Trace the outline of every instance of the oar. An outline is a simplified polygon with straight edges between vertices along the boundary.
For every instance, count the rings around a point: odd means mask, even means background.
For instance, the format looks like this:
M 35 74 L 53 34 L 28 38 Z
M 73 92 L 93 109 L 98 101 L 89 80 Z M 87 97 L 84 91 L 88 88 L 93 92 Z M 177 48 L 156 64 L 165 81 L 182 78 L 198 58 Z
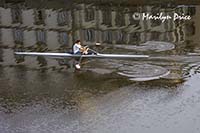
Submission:
M 98 54 L 98 52 L 94 50 L 89 48 L 89 50 L 95 53 L 96 54 Z
M 78 63 L 80 66 L 82 59 L 82 55 L 83 55 L 82 53 L 79 59 Z M 92 51 L 93 53 L 98 54 L 98 52 L 92 49 L 88 48 L 88 50 Z
M 80 64 L 82 60 L 82 53 L 81 56 L 80 56 L 78 64 Z

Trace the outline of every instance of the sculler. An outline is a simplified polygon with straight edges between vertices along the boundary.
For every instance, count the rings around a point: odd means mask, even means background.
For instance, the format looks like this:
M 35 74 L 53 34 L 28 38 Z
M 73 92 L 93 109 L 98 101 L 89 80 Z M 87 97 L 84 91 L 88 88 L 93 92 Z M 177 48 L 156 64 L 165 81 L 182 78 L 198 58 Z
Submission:
M 73 46 L 73 54 L 83 55 L 87 55 L 88 53 L 89 48 L 86 46 L 85 47 L 81 45 L 81 41 L 79 40 L 77 40 Z M 80 69 L 81 68 L 80 63 L 82 58 L 81 56 L 79 60 L 77 60 L 77 63 L 75 65 L 76 69 Z

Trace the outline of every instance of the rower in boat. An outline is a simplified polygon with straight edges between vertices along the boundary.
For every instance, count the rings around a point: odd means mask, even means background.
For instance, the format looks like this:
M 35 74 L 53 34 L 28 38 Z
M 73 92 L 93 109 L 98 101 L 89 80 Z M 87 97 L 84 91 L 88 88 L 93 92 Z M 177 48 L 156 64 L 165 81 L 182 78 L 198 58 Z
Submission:
M 77 40 L 73 46 L 72 48 L 73 52 L 61 53 L 42 52 L 13 52 L 17 55 L 30 56 L 42 56 L 51 58 L 56 59 L 67 59 L 72 58 L 76 60 L 77 62 L 75 64 L 76 69 L 80 69 L 80 63 L 82 58 L 87 59 L 106 59 L 104 58 L 113 59 L 121 59 L 119 60 L 126 59 L 130 59 L 128 60 L 137 59 L 143 59 L 151 57 L 148 55 L 140 55 L 122 54 L 106 54 L 98 53 L 98 52 L 87 47 L 82 46 L 80 40 Z M 79 60 L 77 59 L 78 57 L 79 59 Z
M 81 41 L 79 40 L 77 40 L 73 46 L 73 54 L 83 54 L 87 55 L 88 53 L 89 48 L 86 46 L 85 47 L 81 45 Z
M 85 47 L 81 45 L 81 41 L 79 40 L 77 40 L 73 46 L 73 54 L 84 55 L 90 54 L 88 53 L 89 49 L 86 45 Z M 81 68 L 80 63 L 82 58 L 81 56 L 79 60 L 77 60 L 77 63 L 75 65 L 76 69 L 80 69 Z

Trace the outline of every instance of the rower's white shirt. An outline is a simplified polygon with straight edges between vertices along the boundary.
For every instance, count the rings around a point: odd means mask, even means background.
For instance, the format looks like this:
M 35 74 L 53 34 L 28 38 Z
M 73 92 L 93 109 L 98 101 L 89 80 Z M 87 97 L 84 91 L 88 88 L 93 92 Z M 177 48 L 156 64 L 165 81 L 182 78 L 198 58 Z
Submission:
M 81 47 L 81 45 L 80 45 L 76 43 L 75 43 L 73 47 L 73 52 L 74 54 L 80 51 Z

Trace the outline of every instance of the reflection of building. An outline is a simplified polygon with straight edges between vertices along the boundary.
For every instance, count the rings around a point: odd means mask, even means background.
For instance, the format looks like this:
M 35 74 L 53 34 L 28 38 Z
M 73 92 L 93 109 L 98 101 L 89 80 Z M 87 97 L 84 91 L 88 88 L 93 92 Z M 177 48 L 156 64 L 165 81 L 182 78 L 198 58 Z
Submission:
M 59 37 L 59 40 L 65 40 L 61 42 L 61 45 L 68 45 L 71 40 L 71 36 L 67 33 L 72 29 L 71 26 L 71 21 L 70 11 L 54 11 L 50 9 L 43 10 L 27 9 L 15 8 L 17 9 L 7 8 L 0 8 L 1 16 L 1 27 L 2 33 L 1 38 L 4 45 L 12 46 L 16 44 L 24 44 L 24 46 L 30 46 L 39 43 L 50 45 L 51 48 L 55 48 L 59 47 L 59 42 L 61 41 L 58 41 L 57 37 Z M 61 33 L 61 30 L 63 34 L 59 34 Z
M 45 44 L 50 49 L 56 49 L 62 46 L 67 46 L 71 47 L 73 41 L 77 39 L 82 39 L 83 43 L 92 44 L 95 42 L 106 43 L 128 44 L 126 43 L 134 44 L 140 42 L 144 42 L 150 40 L 167 40 L 177 42 L 184 41 L 187 35 L 186 32 L 187 32 L 183 25 L 183 22 L 165 21 L 167 22 L 162 23 L 158 21 L 146 20 L 134 20 L 132 15 L 136 12 L 147 12 L 152 13 L 163 12 L 167 14 L 171 14 L 175 12 L 186 13 L 190 13 L 190 8 L 185 7 L 181 7 L 173 9 L 168 10 L 160 7 L 149 6 L 141 7 L 124 7 L 124 8 L 104 6 L 97 6 L 86 4 L 77 4 L 76 8 L 70 9 L 71 8 L 63 9 L 53 9 L 49 8 L 43 9 L 28 8 L 20 7 L 20 5 L 13 6 L 10 8 L 5 8 L 1 7 L 0 10 L 1 36 L 1 40 L 4 45 L 13 46 L 16 44 L 22 44 L 26 47 L 27 46 L 31 46 L 37 44 Z
M 48 4 L 46 6 L 44 3 L 39 6 L 37 1 L 25 0 L 28 7 L 21 6 L 21 4 L 3 7 L 0 6 L 0 47 L 3 46 L 10 47 L 7 49 L 0 49 L 0 62 L 3 61 L 9 64 L 13 64 L 16 60 L 19 62 L 26 62 L 24 63 L 33 65 L 33 63 L 42 65 L 51 64 L 53 67 L 56 63 L 44 58 L 37 58 L 37 62 L 35 63 L 36 59 L 30 58 L 24 61 L 24 57 L 14 57 L 12 49 L 8 49 L 14 47 L 21 50 L 22 46 L 26 48 L 37 50 L 57 50 L 66 51 L 66 48 L 71 48 L 71 46 L 76 39 L 81 39 L 83 43 L 87 45 L 96 43 L 97 42 L 109 44 L 137 44 L 151 40 L 167 41 L 174 42 L 183 42 L 187 40 L 192 40 L 199 43 L 199 32 L 200 30 L 198 12 L 200 12 L 199 7 L 184 7 L 170 8 L 166 7 L 164 8 L 152 6 L 141 6 L 133 7 L 129 6 L 125 7 L 107 6 L 103 5 L 79 4 L 73 5 L 73 9 L 68 3 L 68 7 L 57 2 L 50 5 L 53 7 L 49 7 L 47 0 L 44 1 Z M 146 12 L 154 14 L 160 12 L 164 12 L 165 14 L 182 13 L 189 14 L 194 17 L 192 21 L 167 21 L 163 23 L 159 21 L 148 20 L 144 21 L 140 19 L 136 20 L 132 17 L 135 12 L 139 13 Z M 1 0 L 0 5 L 3 5 Z M 35 8 L 40 7 L 42 8 Z
M 200 6 L 197 6 L 197 7 L 190 9 L 193 14 L 194 14 L 193 19 L 194 20 L 185 26 L 187 27 L 185 27 L 187 31 L 187 37 L 190 39 L 196 41 L 194 42 L 199 44 L 200 38 L 200 25 L 199 27 L 200 22 L 200 18 L 199 14 L 200 10 Z

